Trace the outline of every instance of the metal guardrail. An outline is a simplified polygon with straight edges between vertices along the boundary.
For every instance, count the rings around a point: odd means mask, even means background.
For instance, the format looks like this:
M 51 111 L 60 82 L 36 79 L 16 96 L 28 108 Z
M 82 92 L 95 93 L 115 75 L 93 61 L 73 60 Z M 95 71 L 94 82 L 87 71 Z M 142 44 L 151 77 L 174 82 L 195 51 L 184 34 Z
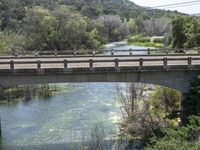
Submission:
M 134 62 L 138 62 L 138 66 L 141 71 L 143 66 L 144 68 L 144 63 L 147 62 L 153 62 L 151 63 L 157 62 L 161 62 L 160 66 L 161 65 L 165 69 L 169 66 L 171 66 L 167 63 L 175 61 L 177 63 L 176 65 L 181 66 L 187 66 L 189 70 L 193 65 L 193 61 L 195 61 L 200 60 L 200 57 L 196 58 L 198 57 L 192 58 L 194 57 L 180 58 L 171 58 L 165 57 L 163 58 L 144 58 L 126 59 L 121 59 L 115 58 L 117 59 L 97 60 L 92 59 L 86 60 L 68 60 L 66 59 L 57 61 L 45 60 L 24 61 L 16 61 L 12 60 L 8 61 L 0 62 L 0 65 L 8 65 L 10 66 L 6 69 L 15 70 L 15 66 L 20 64 L 23 65 L 35 64 L 36 69 L 41 69 L 43 64 L 49 64 L 50 66 L 54 64 L 63 64 L 63 68 L 65 69 L 69 68 L 69 64 L 82 64 L 80 63 L 88 64 L 88 65 L 90 69 L 95 68 L 94 65 L 95 64 L 108 63 L 113 63 L 113 68 L 117 68 L 121 67 L 120 64 L 120 63 L 124 62 L 129 63 Z M 178 64 L 177 62 L 181 61 L 179 62 L 184 61 L 187 63 L 183 64 L 182 63 Z M 80 68 L 84 68 L 86 67 L 81 67 L 80 65 Z M 106 66 L 105 66 L 102 68 L 106 68 Z M 125 66 L 123 65 L 123 67 L 127 67 Z M 1 67 L 0 70 L 2 70 Z M 198 65 L 200 65 L 199 63 Z M 130 66 L 129 64 L 128 66 Z

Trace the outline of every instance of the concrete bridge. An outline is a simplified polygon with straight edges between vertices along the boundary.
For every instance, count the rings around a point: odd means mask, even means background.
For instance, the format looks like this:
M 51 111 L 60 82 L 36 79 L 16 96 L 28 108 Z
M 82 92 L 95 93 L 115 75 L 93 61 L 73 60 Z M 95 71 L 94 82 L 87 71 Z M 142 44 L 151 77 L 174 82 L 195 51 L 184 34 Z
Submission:
M 17 58 L 11 57 L 0 57 L 0 86 L 12 86 L 16 85 L 37 84 L 54 83 L 75 82 L 137 82 L 160 85 L 176 89 L 186 94 L 189 90 L 190 84 L 200 73 L 200 56 L 187 55 L 187 56 L 142 56 L 141 57 L 135 56 L 126 56 L 128 57 L 121 56 L 97 57 L 99 56 L 91 57 L 44 57 L 40 58 L 30 57 L 21 57 Z

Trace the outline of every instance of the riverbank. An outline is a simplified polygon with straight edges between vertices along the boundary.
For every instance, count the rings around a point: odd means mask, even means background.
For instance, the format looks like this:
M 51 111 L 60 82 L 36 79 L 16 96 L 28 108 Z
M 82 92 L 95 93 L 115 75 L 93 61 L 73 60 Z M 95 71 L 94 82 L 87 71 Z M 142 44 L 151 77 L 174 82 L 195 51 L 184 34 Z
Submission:
M 44 85 L 35 85 L 21 86 L 9 87 L 3 88 L 5 87 L 0 87 L 0 104 L 7 104 L 16 103 L 23 100 L 26 101 L 28 101 L 32 99 L 38 98 L 42 98 L 47 99 L 53 96 L 54 95 L 59 94 L 63 92 L 67 92 L 72 90 L 70 87 L 64 86 L 60 84 L 48 84 Z
M 128 37 L 127 41 L 128 43 L 128 44 L 140 46 L 155 47 L 163 47 L 164 45 L 164 37 L 162 36 L 144 37 L 146 36 L 137 35 L 139 36 L 132 36 Z

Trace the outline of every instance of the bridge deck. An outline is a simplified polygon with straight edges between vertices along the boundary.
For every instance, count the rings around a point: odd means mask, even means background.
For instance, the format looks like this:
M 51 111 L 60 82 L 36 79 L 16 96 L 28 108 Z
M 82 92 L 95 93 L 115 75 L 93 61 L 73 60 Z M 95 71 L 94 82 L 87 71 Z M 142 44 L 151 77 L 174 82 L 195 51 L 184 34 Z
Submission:
M 111 56 L 109 57 L 87 57 L 81 58 L 77 57 L 71 58 L 73 57 L 56 58 L 58 57 L 50 58 L 25 58 L 17 59 L 19 58 L 5 59 L 0 59 L 0 71 L 4 70 L 31 69 L 42 69 L 55 68 L 53 69 L 60 68 L 70 69 L 81 68 L 109 68 L 136 67 L 136 68 L 141 70 L 145 68 L 147 69 L 151 69 L 152 67 L 156 67 L 160 68 L 161 67 L 166 68 L 166 67 L 170 68 L 180 66 L 187 66 L 186 68 L 194 69 L 194 67 L 198 68 L 200 64 L 200 56 L 167 56 L 169 57 L 163 56 L 156 56 L 158 57 L 147 56 L 137 57 L 139 56 L 122 57 Z

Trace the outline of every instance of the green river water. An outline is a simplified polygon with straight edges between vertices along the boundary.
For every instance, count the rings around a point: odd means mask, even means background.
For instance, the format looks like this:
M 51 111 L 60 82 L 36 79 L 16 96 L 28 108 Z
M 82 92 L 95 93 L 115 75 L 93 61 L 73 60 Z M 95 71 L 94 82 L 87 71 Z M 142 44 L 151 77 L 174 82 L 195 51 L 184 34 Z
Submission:
M 91 130 L 95 125 L 100 124 L 104 127 L 105 137 L 109 137 L 116 134 L 119 128 L 120 116 L 120 111 L 116 97 L 117 93 L 113 83 L 76 83 L 71 84 L 61 84 L 70 88 L 71 90 L 55 95 L 47 99 L 34 99 L 27 102 L 23 101 L 13 104 L 0 104 L 0 113 L 2 125 L 2 137 L 0 141 L 0 150 L 25 150 L 42 149 L 52 150 L 59 149 L 70 149 L 72 143 L 78 143 L 83 141 L 83 137 L 86 140 L 88 135 L 90 135 Z

